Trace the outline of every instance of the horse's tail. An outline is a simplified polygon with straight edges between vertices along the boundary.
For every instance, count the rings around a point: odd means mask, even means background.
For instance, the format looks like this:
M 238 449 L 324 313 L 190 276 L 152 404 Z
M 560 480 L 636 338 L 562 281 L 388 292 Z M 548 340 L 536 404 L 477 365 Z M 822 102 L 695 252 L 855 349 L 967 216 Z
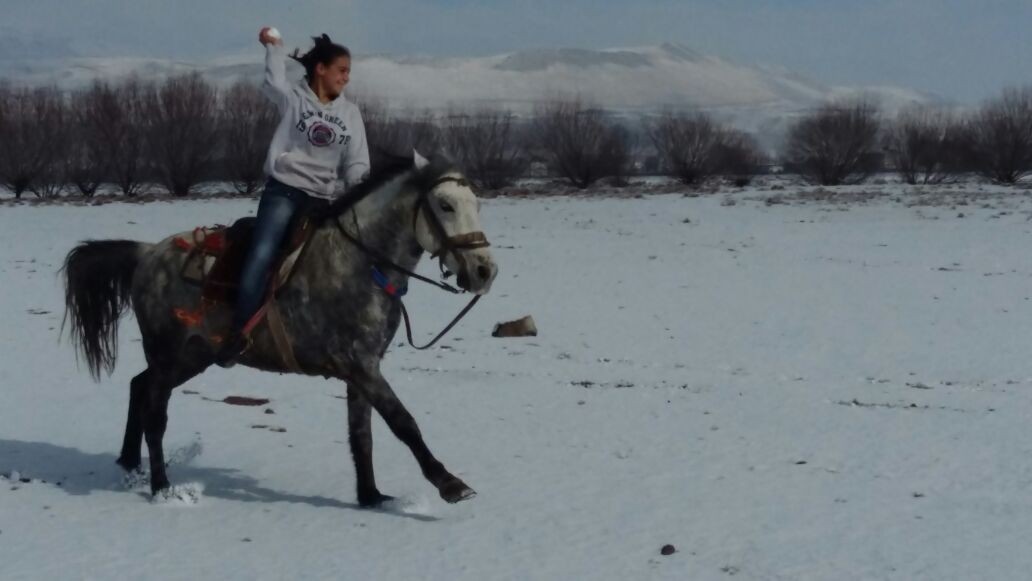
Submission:
M 110 374 L 113 370 L 117 355 L 117 334 L 119 318 L 130 303 L 133 276 L 143 251 L 149 244 L 125 240 L 96 240 L 81 243 L 69 252 L 62 268 L 64 274 L 66 311 L 62 326 L 70 319 L 70 334 L 79 354 L 84 356 L 91 374 L 95 381 L 99 379 L 102 366 Z

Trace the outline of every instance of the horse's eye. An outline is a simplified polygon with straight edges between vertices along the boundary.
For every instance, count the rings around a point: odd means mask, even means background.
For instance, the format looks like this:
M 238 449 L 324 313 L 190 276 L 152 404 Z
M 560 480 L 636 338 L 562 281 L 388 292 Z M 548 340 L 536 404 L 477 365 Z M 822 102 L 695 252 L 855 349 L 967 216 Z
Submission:
M 453 207 L 447 202 L 443 201 L 440 202 L 440 207 L 442 211 L 449 213 L 451 213 L 455 211 Z

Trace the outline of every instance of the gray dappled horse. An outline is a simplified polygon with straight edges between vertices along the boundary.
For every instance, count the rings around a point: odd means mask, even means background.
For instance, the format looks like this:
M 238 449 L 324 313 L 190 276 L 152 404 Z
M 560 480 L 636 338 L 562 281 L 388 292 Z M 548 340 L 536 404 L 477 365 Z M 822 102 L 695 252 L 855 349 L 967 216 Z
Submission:
M 402 269 L 412 271 L 425 251 L 440 259 L 463 289 L 480 296 L 487 293 L 498 271 L 479 226 L 479 202 L 464 176 L 444 160 L 428 161 L 416 155 L 378 171 L 327 210 L 288 282 L 277 292 L 277 303 L 301 373 L 346 381 L 350 445 L 356 471 L 358 503 L 374 507 L 389 499 L 375 485 L 372 459 L 371 410 L 376 409 L 394 434 L 411 449 L 425 477 L 436 487 L 444 501 L 457 502 L 474 496 L 474 491 L 445 468 L 428 449 L 414 420 L 381 374 L 380 363 L 400 323 L 401 301 L 371 281 L 371 269 L 386 260 L 401 268 L 381 270 L 391 284 L 404 289 L 409 277 Z M 151 487 L 154 495 L 170 487 L 162 450 L 170 392 L 213 364 L 214 350 L 206 333 L 229 327 L 229 308 L 211 312 L 200 331 L 187 327 L 173 313 L 175 307 L 198 304 L 201 288 L 182 279 L 181 272 L 187 253 L 174 246 L 174 235 L 155 244 L 122 240 L 83 241 L 65 259 L 66 304 L 72 336 L 96 380 L 102 367 L 111 373 L 117 354 L 118 317 L 131 303 L 140 327 L 147 368 L 131 380 L 127 426 L 118 463 L 129 472 L 140 469 L 142 442 L 145 438 L 149 450 Z M 265 324 L 255 327 L 252 346 L 238 359 L 241 364 L 267 371 L 289 372 Z

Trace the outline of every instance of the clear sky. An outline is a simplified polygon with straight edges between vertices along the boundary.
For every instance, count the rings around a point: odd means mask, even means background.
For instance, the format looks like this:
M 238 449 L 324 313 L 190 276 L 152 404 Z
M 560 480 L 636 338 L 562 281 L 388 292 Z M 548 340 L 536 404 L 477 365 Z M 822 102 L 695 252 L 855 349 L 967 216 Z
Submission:
M 272 23 L 283 32 L 289 44 L 303 44 L 307 35 L 326 32 L 358 53 L 379 53 L 475 56 L 532 48 L 606 48 L 675 42 L 744 64 L 779 65 L 827 84 L 862 85 L 890 84 L 913 88 L 961 102 L 974 102 L 999 92 L 1004 86 L 1032 84 L 1032 0 L 772 0 L 765 2 L 741 0 L 515 0 L 509 1 L 429 0 L 0 0 L 0 47 L 14 42 L 40 52 L 72 51 L 89 56 L 129 55 L 195 59 L 259 48 L 254 39 L 259 26 Z M 26 58 L 25 52 L 9 50 L 6 58 Z

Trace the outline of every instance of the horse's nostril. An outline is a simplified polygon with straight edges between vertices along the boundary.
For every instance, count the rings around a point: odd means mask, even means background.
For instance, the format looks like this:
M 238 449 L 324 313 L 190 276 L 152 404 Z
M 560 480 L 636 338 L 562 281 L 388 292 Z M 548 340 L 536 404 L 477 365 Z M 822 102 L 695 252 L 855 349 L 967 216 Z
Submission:
M 491 271 L 489 267 L 483 265 L 477 266 L 477 275 L 483 280 L 487 280 L 489 277 L 490 279 Z

